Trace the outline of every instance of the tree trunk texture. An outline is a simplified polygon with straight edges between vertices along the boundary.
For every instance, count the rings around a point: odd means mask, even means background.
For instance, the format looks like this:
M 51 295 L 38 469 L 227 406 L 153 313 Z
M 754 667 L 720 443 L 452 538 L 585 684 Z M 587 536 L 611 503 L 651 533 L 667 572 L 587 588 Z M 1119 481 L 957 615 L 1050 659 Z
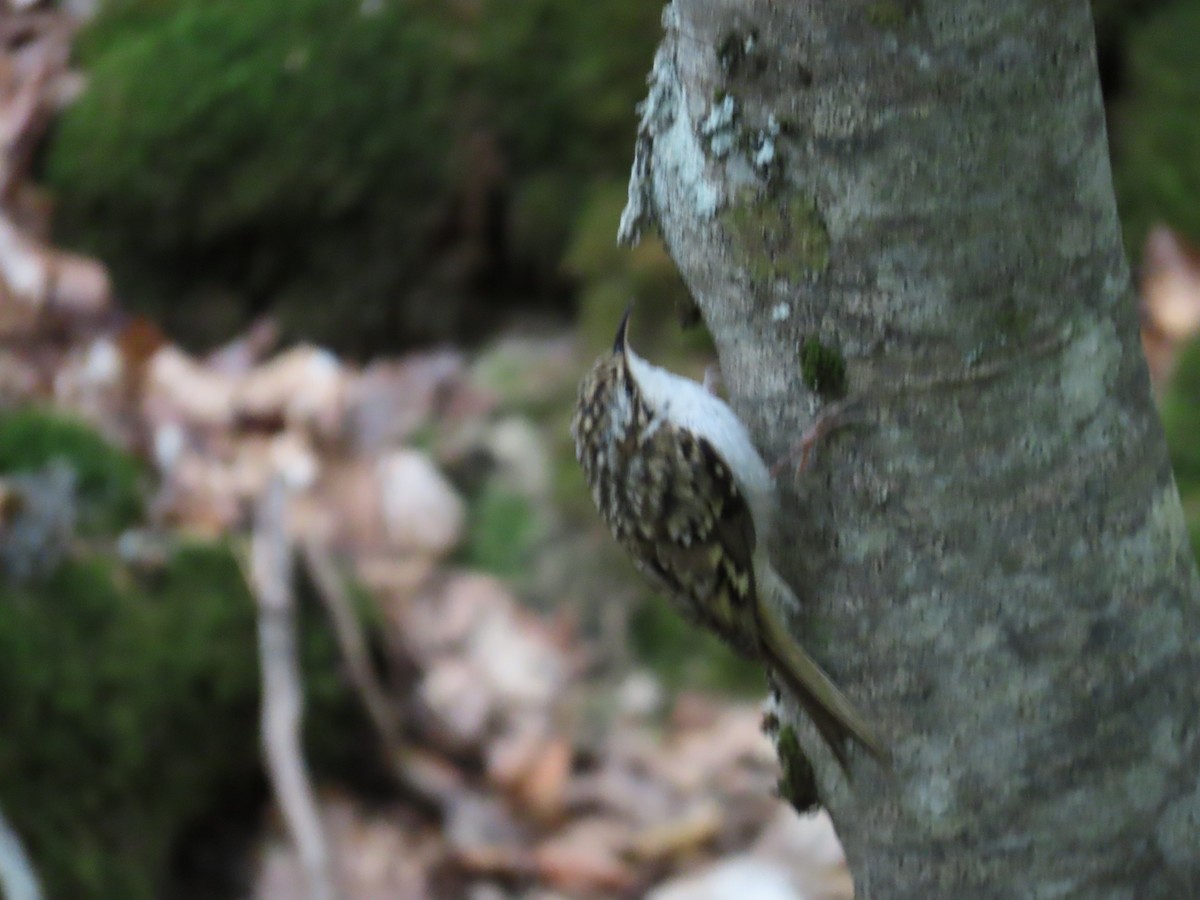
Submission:
M 857 752 L 848 782 L 800 715 L 791 716 L 845 846 L 860 898 L 1200 898 L 1200 587 L 1141 352 L 1113 194 L 1088 0 L 677 0 L 664 11 L 665 35 L 650 78 L 621 238 L 658 226 L 717 344 L 732 403 L 769 459 L 786 451 L 825 400 L 809 386 L 836 393 L 840 361 L 863 420 L 822 442 L 809 472 L 780 477 L 782 517 L 772 541 L 772 557 L 805 606 L 789 612 L 796 635 L 873 720 L 894 753 L 890 772 Z M 826 368 L 811 362 L 819 345 Z

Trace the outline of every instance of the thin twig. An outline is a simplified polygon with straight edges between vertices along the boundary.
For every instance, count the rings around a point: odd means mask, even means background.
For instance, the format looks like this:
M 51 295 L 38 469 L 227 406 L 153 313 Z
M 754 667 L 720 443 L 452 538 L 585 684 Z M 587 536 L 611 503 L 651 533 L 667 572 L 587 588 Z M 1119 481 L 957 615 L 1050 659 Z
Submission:
M 43 895 L 37 875 L 17 833 L 13 830 L 0 809 L 0 886 L 3 896 L 9 900 L 41 900 Z
M 395 706 L 378 677 L 370 656 L 366 637 L 352 600 L 328 548 L 312 536 L 302 543 L 303 556 L 312 581 L 330 616 L 342 656 L 346 663 L 350 679 L 383 746 L 388 761 L 399 784 L 431 807 L 441 810 L 444 806 L 447 785 L 438 781 L 420 765 L 404 738 L 401 719 Z
M 258 602 L 259 648 L 262 677 L 262 737 L 267 767 L 281 811 L 298 852 L 312 900 L 333 900 L 337 899 L 330 856 L 303 755 L 300 737 L 303 702 L 295 626 L 295 606 L 292 584 L 293 549 L 285 528 L 287 493 L 281 478 L 272 479 L 259 503 L 251 546 L 250 583 Z

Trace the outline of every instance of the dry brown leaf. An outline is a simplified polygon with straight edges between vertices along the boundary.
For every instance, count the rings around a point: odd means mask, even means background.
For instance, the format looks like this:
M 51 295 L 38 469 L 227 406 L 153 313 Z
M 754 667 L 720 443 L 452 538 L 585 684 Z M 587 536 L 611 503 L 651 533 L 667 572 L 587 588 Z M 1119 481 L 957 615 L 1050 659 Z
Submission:
M 315 433 L 328 437 L 336 436 L 341 430 L 346 396 L 353 376 L 333 353 L 315 346 L 302 344 L 284 351 L 250 371 L 238 381 L 234 395 L 234 407 L 239 418 L 257 422 L 285 422 L 294 427 L 312 429 Z
M 340 885 L 347 900 L 390 900 L 430 897 L 430 874 L 443 856 L 442 841 L 437 833 L 417 824 L 400 809 L 368 812 L 361 803 L 343 794 L 324 791 L 320 799 L 321 811 Z M 307 895 L 307 885 L 294 849 L 281 835 L 271 834 L 261 849 L 253 896 L 257 900 L 291 900 Z
M 526 715 L 517 718 L 512 726 L 489 742 L 486 752 L 486 772 L 490 783 L 506 791 L 513 791 L 534 766 L 549 738 L 548 731 L 549 727 L 545 717 Z
M 627 838 L 627 827 L 619 821 L 597 818 L 590 818 L 573 822 L 554 836 L 538 845 L 533 852 L 540 880 L 551 887 L 571 893 L 599 892 L 603 897 L 630 892 L 639 884 L 639 878 L 633 867 L 622 858 Z
M 429 661 L 448 652 L 460 652 L 479 618 L 492 608 L 508 609 L 514 602 L 508 587 L 492 576 L 473 573 L 451 574 L 426 592 L 397 608 L 384 604 L 384 613 L 395 629 L 398 638 L 411 648 L 413 658 L 419 661 Z
M 65 313 L 74 316 L 95 315 L 109 308 L 112 297 L 112 287 L 107 268 L 96 260 L 69 252 L 49 249 L 45 251 L 48 284 L 45 302 L 50 309 L 60 314 Z
M 457 753 L 475 750 L 482 744 L 496 704 L 496 698 L 473 665 L 461 657 L 449 656 L 441 658 L 427 670 L 418 687 L 418 695 L 424 707 L 436 724 L 438 744 Z
M 171 345 L 159 348 L 148 361 L 146 373 L 146 393 L 143 401 L 144 415 L 152 426 L 165 422 L 181 422 L 194 427 L 227 429 L 232 425 L 234 408 L 233 403 L 236 386 L 235 379 L 210 370 L 176 347 Z
M 634 858 L 644 862 L 662 862 L 696 854 L 716 839 L 721 832 L 723 819 L 720 808 L 710 799 L 695 804 L 680 815 L 640 831 L 631 838 L 630 851 Z
M 398 558 L 390 553 L 378 554 L 360 553 L 355 556 L 355 571 L 362 586 L 376 596 L 378 602 L 384 606 L 389 606 L 403 617 L 403 610 L 417 593 L 427 586 L 435 572 L 437 562 L 426 557 Z
M 279 329 L 277 323 L 269 318 L 263 318 L 256 321 L 242 334 L 208 354 L 204 360 L 204 364 L 213 371 L 233 377 L 239 377 L 248 374 L 276 344 L 279 338 Z
M 33 397 L 41 381 L 38 371 L 34 366 L 16 353 L 0 350 L 0 403 L 7 405 L 25 402 Z
M 566 787 L 571 774 L 573 752 L 569 742 L 559 735 L 544 743 L 517 784 L 514 792 L 516 801 L 521 809 L 529 813 L 534 820 L 543 824 L 549 824 L 561 819 L 565 807 Z

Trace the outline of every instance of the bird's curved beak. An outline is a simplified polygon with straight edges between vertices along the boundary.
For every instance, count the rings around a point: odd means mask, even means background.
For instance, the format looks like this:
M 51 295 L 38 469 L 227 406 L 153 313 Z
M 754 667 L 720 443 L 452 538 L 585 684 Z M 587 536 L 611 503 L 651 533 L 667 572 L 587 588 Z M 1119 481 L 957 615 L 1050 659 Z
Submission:
M 629 323 L 633 307 L 631 302 L 627 307 L 623 315 L 617 330 L 613 346 L 613 350 L 614 354 L 623 354 L 625 350 Z

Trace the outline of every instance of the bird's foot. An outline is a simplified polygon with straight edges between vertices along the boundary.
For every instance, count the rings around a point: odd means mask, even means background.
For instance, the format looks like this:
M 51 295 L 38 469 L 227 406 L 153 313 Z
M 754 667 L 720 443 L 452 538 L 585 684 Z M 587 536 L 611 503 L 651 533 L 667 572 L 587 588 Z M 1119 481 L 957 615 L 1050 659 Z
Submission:
M 867 418 L 859 400 L 846 400 L 828 406 L 821 410 L 814 421 L 803 433 L 799 439 L 771 468 L 772 477 L 778 477 L 789 464 L 795 464 L 797 475 L 802 474 L 810 468 L 818 442 L 833 432 L 847 426 L 861 423 Z

